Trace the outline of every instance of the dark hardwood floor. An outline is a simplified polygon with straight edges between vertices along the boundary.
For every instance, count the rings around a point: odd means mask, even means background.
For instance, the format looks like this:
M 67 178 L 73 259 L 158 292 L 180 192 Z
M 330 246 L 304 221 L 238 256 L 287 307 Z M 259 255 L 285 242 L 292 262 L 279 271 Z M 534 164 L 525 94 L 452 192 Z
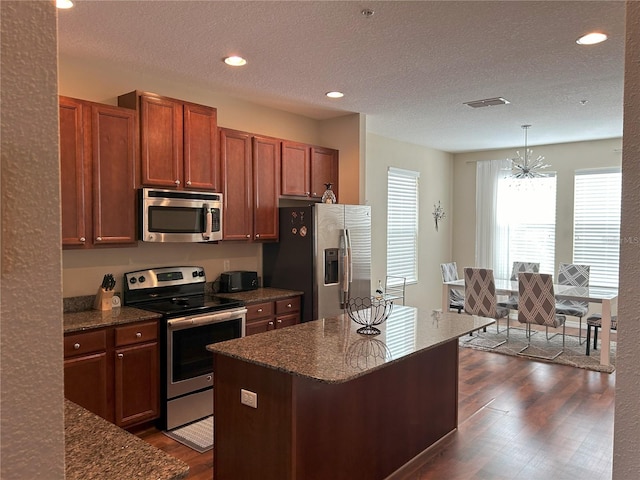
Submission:
M 464 348 L 460 350 L 459 401 L 459 429 L 434 450 L 427 463 L 408 476 L 405 480 L 507 480 L 573 480 L 577 479 L 606 480 L 611 478 L 612 458 L 615 374 L 600 373 Z M 213 452 L 200 454 L 170 439 L 154 428 L 136 433 L 145 440 L 190 465 L 189 479 L 199 480 L 212 479 Z

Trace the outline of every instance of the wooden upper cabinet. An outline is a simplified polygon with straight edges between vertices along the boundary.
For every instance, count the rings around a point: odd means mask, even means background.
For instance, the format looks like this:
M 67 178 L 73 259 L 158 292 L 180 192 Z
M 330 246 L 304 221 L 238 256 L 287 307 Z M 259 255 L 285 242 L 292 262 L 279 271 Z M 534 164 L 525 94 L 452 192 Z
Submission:
M 184 108 L 184 135 L 183 140 L 184 146 L 183 150 L 184 176 L 185 188 L 221 191 L 221 170 L 218 152 L 217 117 L 217 110 L 214 108 L 185 103 Z
M 136 157 L 135 152 L 136 113 L 126 109 L 104 105 L 93 104 L 91 108 L 92 126 L 93 174 L 93 236 L 95 245 L 136 244 Z
M 250 240 L 252 235 L 252 221 L 253 216 L 252 203 L 252 142 L 250 133 L 221 128 L 220 135 L 221 164 L 222 168 L 224 209 L 223 216 L 223 240 Z
M 62 200 L 62 243 L 64 248 L 89 248 L 103 246 L 132 245 L 136 243 L 136 227 L 135 196 L 137 180 L 136 160 L 136 113 L 128 109 L 60 96 L 60 148 Z
M 141 182 L 143 186 L 164 188 L 220 191 L 222 187 L 220 158 L 218 154 L 217 112 L 215 108 L 191 103 L 145 92 L 134 91 L 118 97 L 119 105 L 140 111 L 140 146 Z
M 338 150 L 315 146 L 311 148 L 311 166 L 310 170 L 311 196 L 321 198 L 326 188 L 325 184 L 332 183 L 332 189 L 338 199 Z
M 254 226 L 253 233 L 255 240 L 278 240 L 278 198 L 280 190 L 280 165 L 281 159 L 280 155 L 281 143 L 279 139 L 256 136 L 253 139 L 253 196 L 254 218 L 253 222 Z
M 286 141 L 282 141 L 282 171 L 281 194 L 293 196 L 304 196 L 306 197 L 310 195 L 310 149 L 309 145 Z
M 224 212 L 223 217 L 223 239 L 251 241 L 278 240 L 278 197 L 280 189 L 280 140 L 268 137 L 255 136 L 249 133 L 224 128 L 220 128 L 220 141 L 223 187 Z
M 170 187 L 171 188 L 180 187 L 182 180 L 183 156 L 182 148 L 183 122 L 183 111 L 181 103 L 161 97 L 142 95 L 140 99 L 140 128 L 141 150 L 141 183 L 146 186 Z
M 91 182 L 90 153 L 85 151 L 85 103 L 75 99 L 64 97 L 59 97 L 61 188 L 62 232 L 62 242 L 63 246 L 83 247 L 87 245 L 87 239 L 91 237 L 88 227 L 91 223 L 90 197 L 91 193 Z

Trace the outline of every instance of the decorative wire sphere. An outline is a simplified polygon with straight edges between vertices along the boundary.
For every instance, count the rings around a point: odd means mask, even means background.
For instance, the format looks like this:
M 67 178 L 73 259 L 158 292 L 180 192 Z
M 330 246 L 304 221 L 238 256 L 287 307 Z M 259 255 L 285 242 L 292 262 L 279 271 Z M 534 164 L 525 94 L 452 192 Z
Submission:
M 356 297 L 349 300 L 347 304 L 347 312 L 350 318 L 356 323 L 364 326 L 357 330 L 357 333 L 365 335 L 377 335 L 382 332 L 374 325 L 380 325 L 387 319 L 393 308 L 393 301 L 382 298 L 370 297 L 360 298 L 362 297 Z

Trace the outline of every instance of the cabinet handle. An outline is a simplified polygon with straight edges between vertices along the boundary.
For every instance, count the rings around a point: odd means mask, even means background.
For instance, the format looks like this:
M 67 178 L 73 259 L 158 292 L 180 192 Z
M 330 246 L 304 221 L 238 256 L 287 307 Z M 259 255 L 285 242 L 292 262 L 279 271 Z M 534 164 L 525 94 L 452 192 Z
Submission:
M 80 237 L 80 242 L 84 243 L 86 242 L 86 238 L 84 237 Z
M 177 185 L 180 185 L 180 180 L 176 179 L 174 183 Z
M 292 304 L 290 302 L 288 305 L 287 303 L 287 308 L 292 308 Z
M 102 237 L 96 237 L 96 241 L 102 241 Z
M 137 337 L 135 338 L 141 338 L 142 336 L 141 332 L 137 332 L 135 336 Z
M 315 196 L 313 197 L 317 196 L 316 192 L 313 192 L 312 196 Z
M 247 233 L 246 238 L 250 238 L 250 234 L 248 234 Z
M 190 186 L 191 185 L 191 181 L 189 179 L 186 183 L 187 186 Z
M 121 359 L 125 356 L 121 353 L 119 353 L 118 355 L 117 353 L 117 357 Z
M 305 194 L 306 196 L 310 196 L 310 192 L 305 192 Z
M 79 343 L 75 343 L 73 347 L 76 351 L 77 350 L 80 348 L 80 344 Z
M 269 326 L 273 326 L 274 324 L 274 322 L 273 321 L 269 321 L 268 324 Z
M 278 319 L 280 320 L 277 320 L 278 325 L 279 324 L 282 323 L 282 320 Z
M 256 311 L 259 313 L 263 312 L 263 310 L 264 309 L 260 308 Z
M 260 234 L 256 234 L 256 238 L 260 238 Z

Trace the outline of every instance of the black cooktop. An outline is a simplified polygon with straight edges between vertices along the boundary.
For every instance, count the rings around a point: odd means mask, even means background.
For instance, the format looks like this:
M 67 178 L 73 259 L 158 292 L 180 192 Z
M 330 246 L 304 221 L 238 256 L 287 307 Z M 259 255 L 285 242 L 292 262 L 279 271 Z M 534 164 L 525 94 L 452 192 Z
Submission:
M 179 296 L 146 302 L 132 306 L 145 310 L 163 314 L 166 317 L 174 317 L 186 315 L 196 315 L 215 312 L 240 307 L 244 304 L 240 301 L 224 298 L 220 298 L 202 295 L 194 296 Z

